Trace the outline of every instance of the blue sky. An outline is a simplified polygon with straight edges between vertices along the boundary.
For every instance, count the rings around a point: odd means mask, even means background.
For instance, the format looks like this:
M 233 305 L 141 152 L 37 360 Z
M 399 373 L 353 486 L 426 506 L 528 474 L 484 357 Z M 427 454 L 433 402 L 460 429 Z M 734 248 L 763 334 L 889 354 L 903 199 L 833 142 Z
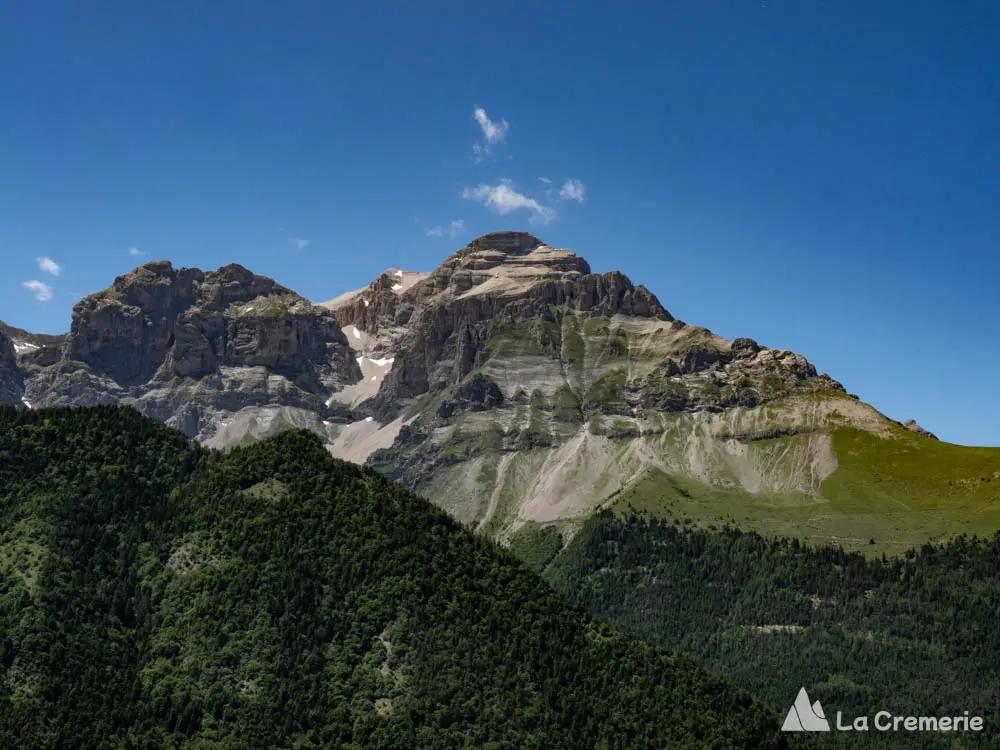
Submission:
M 478 233 L 521 228 L 586 257 L 597 271 L 619 269 L 651 288 L 674 315 L 729 337 L 748 335 L 767 345 L 796 350 L 895 419 L 911 418 L 955 443 L 1000 445 L 998 243 L 1000 236 L 1000 4 L 987 0 L 961 2 L 781 0 L 629 3 L 459 2 L 137 2 L 13 0 L 0 6 L 0 280 L 0 320 L 45 333 L 67 330 L 73 301 L 147 259 L 210 268 L 237 261 L 318 301 L 367 283 L 387 266 L 427 270 Z

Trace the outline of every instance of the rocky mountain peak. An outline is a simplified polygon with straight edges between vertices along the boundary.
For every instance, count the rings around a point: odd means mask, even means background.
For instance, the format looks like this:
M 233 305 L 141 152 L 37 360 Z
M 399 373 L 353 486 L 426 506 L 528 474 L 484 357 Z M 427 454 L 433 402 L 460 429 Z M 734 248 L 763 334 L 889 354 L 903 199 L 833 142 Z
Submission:
M 106 289 L 83 299 L 74 307 L 70 331 L 65 337 L 13 338 L 13 351 L 30 371 L 23 398 L 40 407 L 68 404 L 127 403 L 204 439 L 226 421 L 227 415 L 241 408 L 262 409 L 293 406 L 326 416 L 325 401 L 333 391 L 358 381 L 362 375 L 335 316 L 271 279 L 233 263 L 213 271 L 174 267 L 169 261 L 146 263 L 119 277 Z M 0 340 L 0 360 L 5 350 Z
M 475 308 L 480 314 L 504 309 L 507 315 L 536 315 L 550 305 L 603 315 L 624 314 L 673 320 L 651 292 L 641 286 L 636 286 L 624 275 L 617 271 L 595 275 L 587 261 L 568 250 L 551 247 L 527 232 L 493 232 L 474 239 L 429 273 L 416 273 L 390 269 L 379 276 L 366 288 L 347 293 L 321 305 L 336 312 L 343 325 L 354 325 L 374 337 L 405 327 L 423 310 L 443 308 Z
M 511 255 L 523 254 L 545 244 L 539 239 L 529 233 L 512 231 L 499 231 L 485 234 L 471 241 L 466 247 L 459 251 L 459 254 L 487 251 L 493 251 Z
M 586 274 L 591 272 L 589 263 L 568 250 L 553 248 L 534 236 L 523 232 L 495 232 L 477 238 L 451 256 L 439 267 L 438 272 L 453 271 L 459 269 L 471 271 L 483 271 L 501 268 L 516 273 L 516 269 L 547 269 L 551 271 L 572 272 Z
M 556 315 L 577 314 L 586 317 L 619 315 L 670 322 L 673 318 L 648 289 L 633 284 L 622 272 L 593 273 L 587 261 L 566 249 L 553 248 L 526 232 L 495 232 L 478 237 L 453 254 L 430 273 L 420 274 L 391 269 L 378 276 L 368 287 L 344 294 L 322 306 L 333 311 L 367 357 L 390 358 L 395 362 L 376 398 L 375 413 L 385 418 L 399 401 L 458 383 L 487 357 L 487 343 L 499 329 L 509 329 L 520 321 L 553 322 Z
M 257 275 L 238 264 L 230 264 L 215 271 L 206 272 L 196 268 L 176 268 L 168 261 L 154 261 L 138 267 L 124 275 L 117 277 L 108 288 L 81 301 L 77 306 L 81 315 L 100 306 L 110 304 L 139 307 L 148 314 L 172 317 L 192 308 L 203 310 L 220 311 L 234 304 L 246 303 L 260 297 L 277 296 L 305 302 L 303 298 L 267 277 Z

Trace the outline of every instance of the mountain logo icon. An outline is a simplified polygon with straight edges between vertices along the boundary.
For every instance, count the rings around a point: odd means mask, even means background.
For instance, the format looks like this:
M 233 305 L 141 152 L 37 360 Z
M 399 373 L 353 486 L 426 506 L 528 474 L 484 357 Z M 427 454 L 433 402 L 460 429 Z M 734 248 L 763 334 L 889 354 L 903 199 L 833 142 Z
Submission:
M 782 726 L 782 731 L 828 732 L 830 728 L 828 721 L 825 716 L 822 706 L 818 700 L 811 704 L 806 689 L 802 686 L 793 704 L 789 710 Z

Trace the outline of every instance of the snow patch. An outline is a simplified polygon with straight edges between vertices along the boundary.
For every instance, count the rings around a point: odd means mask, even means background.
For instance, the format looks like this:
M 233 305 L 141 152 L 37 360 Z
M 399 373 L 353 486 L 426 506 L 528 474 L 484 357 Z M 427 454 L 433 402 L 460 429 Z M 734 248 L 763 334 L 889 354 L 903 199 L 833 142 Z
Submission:
M 360 367 L 364 368 L 365 364 L 369 363 L 381 368 L 382 367 L 390 366 L 394 363 L 394 358 L 383 358 L 373 359 L 363 356 L 356 357 L 356 361 Z
M 398 291 L 402 289 L 403 288 L 401 284 L 394 284 L 391 288 L 392 291 Z
M 363 299 L 363 302 L 365 307 L 369 307 L 370 303 L 368 299 Z
M 29 409 L 34 409 L 33 405 L 29 402 L 26 398 L 22 397 L 22 403 Z
M 41 348 L 36 345 L 28 342 L 13 341 L 13 346 L 16 354 L 22 354 Z
M 361 354 L 356 354 L 355 360 L 361 372 L 361 378 L 359 382 L 344 387 L 331 397 L 331 401 L 336 401 L 348 405 L 355 406 L 367 399 L 377 394 L 380 385 L 391 368 L 395 359 L 391 357 L 384 357 L 373 359 Z M 363 334 L 362 340 L 357 344 L 359 350 L 363 348 L 368 340 L 368 336 Z M 348 326 L 343 331 L 349 337 L 353 335 Z
M 374 421 L 373 417 L 369 416 L 367 417 L 366 417 L 364 421 L 366 422 L 370 422 Z
M 351 332 L 352 334 L 355 338 L 360 339 L 361 335 L 357 327 L 355 326 L 351 326 Z
M 400 270 L 396 270 L 394 274 L 397 277 L 402 278 L 403 276 L 403 272 Z

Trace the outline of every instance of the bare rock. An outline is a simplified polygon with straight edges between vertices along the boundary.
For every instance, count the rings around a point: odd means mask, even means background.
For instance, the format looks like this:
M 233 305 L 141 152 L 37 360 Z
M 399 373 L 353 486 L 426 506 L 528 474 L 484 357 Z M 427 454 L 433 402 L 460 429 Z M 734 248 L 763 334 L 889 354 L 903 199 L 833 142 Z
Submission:
M 940 439 L 936 435 L 922 427 L 915 420 L 911 419 L 903 423 L 903 427 L 915 433 L 936 440 Z
M 12 342 L 4 332 L 0 331 L 0 404 L 9 405 L 22 405 L 23 383 L 20 371 L 18 367 L 15 350 Z
M 361 372 L 334 312 L 316 307 L 284 286 L 235 264 L 210 272 L 185 268 L 176 269 L 168 262 L 152 262 L 116 279 L 108 289 L 85 298 L 74 307 L 70 333 L 54 342 L 31 343 L 32 351 L 22 358 L 29 399 L 34 406 L 129 404 L 196 437 L 211 434 L 227 415 L 249 407 L 287 406 L 310 410 L 324 417 L 333 415 L 325 403 L 332 393 L 361 379 Z

